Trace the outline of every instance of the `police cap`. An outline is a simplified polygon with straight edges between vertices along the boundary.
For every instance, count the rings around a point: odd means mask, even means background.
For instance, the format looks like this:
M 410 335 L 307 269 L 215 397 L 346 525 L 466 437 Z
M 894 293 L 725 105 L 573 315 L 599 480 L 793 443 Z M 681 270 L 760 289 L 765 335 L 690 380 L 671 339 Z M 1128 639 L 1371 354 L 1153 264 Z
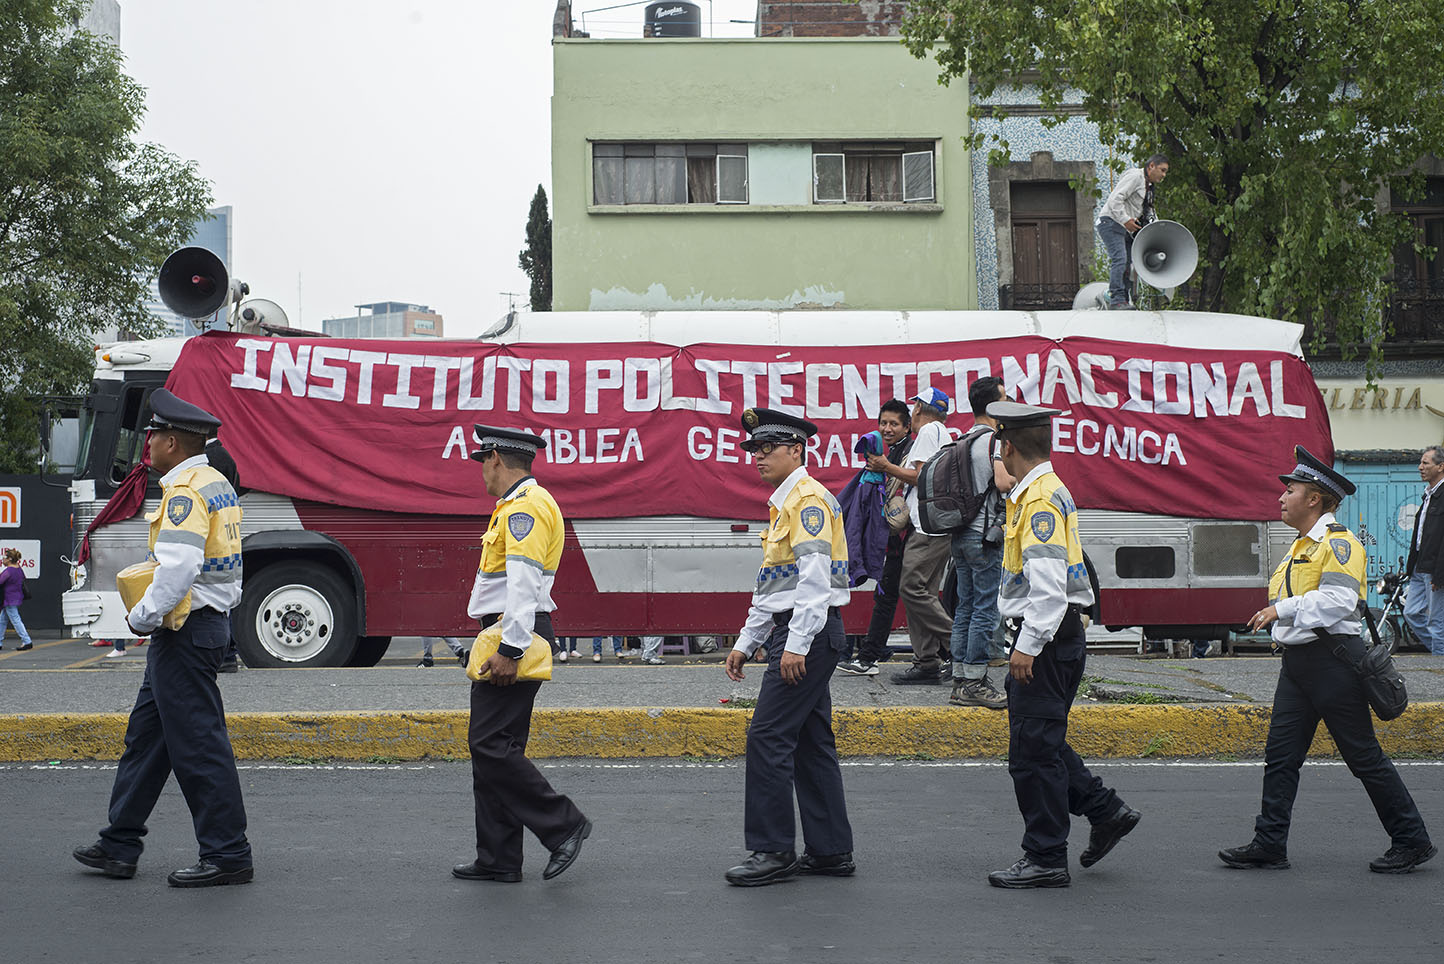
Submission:
M 533 457 L 545 446 L 545 440 L 535 434 L 521 430 L 474 424 L 474 441 L 478 447 L 471 455 L 472 459 L 481 460 L 492 451 L 499 450 L 514 452 Z
M 741 414 L 741 427 L 750 436 L 739 444 L 744 451 L 755 452 L 762 444 L 802 444 L 818 433 L 818 427 L 812 422 L 774 410 L 763 408 L 749 408 Z
M 149 397 L 149 405 L 151 409 L 151 418 L 147 428 L 153 430 L 175 430 L 206 436 L 214 435 L 222 425 L 221 420 L 198 406 L 182 400 L 165 388 L 154 390 Z
M 1297 463 L 1292 472 L 1278 476 L 1280 480 L 1286 483 L 1292 481 L 1310 484 L 1320 487 L 1341 499 L 1356 492 L 1356 486 L 1344 476 L 1310 453 L 1302 446 L 1295 446 L 1294 452 Z
M 1060 410 L 1010 401 L 1003 400 L 989 403 L 986 409 L 987 414 L 997 421 L 999 433 L 1012 429 L 1021 429 L 1049 425 L 1052 418 L 1065 413 Z

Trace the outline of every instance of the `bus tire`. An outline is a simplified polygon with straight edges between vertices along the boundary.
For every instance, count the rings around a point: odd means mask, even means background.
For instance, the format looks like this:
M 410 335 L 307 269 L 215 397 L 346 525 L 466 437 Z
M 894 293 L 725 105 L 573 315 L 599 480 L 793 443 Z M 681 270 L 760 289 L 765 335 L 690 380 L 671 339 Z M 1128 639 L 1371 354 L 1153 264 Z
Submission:
M 346 666 L 357 648 L 354 601 L 355 592 L 337 572 L 318 562 L 285 562 L 268 565 L 246 578 L 242 598 L 233 627 L 242 659 L 248 667 L 270 668 Z
M 358 638 L 357 646 L 348 665 L 356 667 L 372 667 L 378 664 L 385 655 L 392 640 L 391 636 L 363 636 Z

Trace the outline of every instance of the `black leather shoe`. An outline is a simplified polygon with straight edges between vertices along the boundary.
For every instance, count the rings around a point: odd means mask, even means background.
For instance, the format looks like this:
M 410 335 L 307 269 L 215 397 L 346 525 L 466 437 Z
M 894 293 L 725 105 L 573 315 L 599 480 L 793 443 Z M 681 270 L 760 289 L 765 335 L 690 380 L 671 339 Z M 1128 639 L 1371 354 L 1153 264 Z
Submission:
M 794 850 L 784 852 L 754 852 L 741 864 L 726 871 L 724 876 L 729 884 L 746 887 L 766 885 L 788 879 L 798 874 L 801 865 Z
M 1056 888 L 1070 886 L 1070 876 L 1066 866 L 1058 867 L 1048 867 L 1037 863 L 1026 854 L 1008 869 L 989 873 L 988 880 L 992 886 L 1011 889 L 1044 888 Z
M 828 855 L 818 855 L 810 853 L 804 853 L 799 861 L 797 873 L 801 875 L 850 876 L 855 873 L 856 867 L 851 852 Z
M 1370 871 L 1378 873 L 1397 874 L 1408 873 L 1437 854 L 1437 848 L 1430 843 L 1414 847 L 1392 847 L 1382 856 L 1373 860 L 1369 864 Z
M 902 672 L 893 674 L 890 681 L 896 685 L 935 685 L 940 684 L 945 681 L 940 670 L 924 671 L 914 665 Z
M 543 880 L 549 880 L 559 875 L 569 868 L 578 856 L 583 842 L 592 832 L 592 822 L 584 818 L 556 850 L 552 851 L 550 859 L 543 873 Z
M 417 665 L 420 668 L 429 668 L 434 666 L 434 658 L 429 655 L 423 655 L 423 656 Z
M 183 888 L 217 886 L 252 882 L 254 874 L 253 867 L 249 865 L 227 870 L 221 868 L 205 860 L 200 860 L 193 866 L 171 872 L 167 877 L 167 882 L 170 886 Z
M 454 877 L 465 880 L 506 882 L 511 883 L 522 881 L 522 871 L 507 871 L 489 868 L 474 861 L 470 863 L 454 865 L 451 872 Z
M 83 865 L 102 871 L 104 876 L 119 879 L 128 879 L 134 877 L 138 865 L 134 862 L 126 862 L 113 859 L 98 842 L 88 846 L 74 848 L 73 857 Z
M 1229 867 L 1237 869 L 1288 869 L 1290 864 L 1285 853 L 1266 848 L 1254 841 L 1242 847 L 1225 849 L 1218 852 L 1219 859 Z
M 1111 817 L 1091 826 L 1089 844 L 1080 857 L 1081 867 L 1090 867 L 1106 856 L 1121 839 L 1134 829 L 1141 819 L 1141 812 L 1129 807 L 1125 804 L 1121 804 Z

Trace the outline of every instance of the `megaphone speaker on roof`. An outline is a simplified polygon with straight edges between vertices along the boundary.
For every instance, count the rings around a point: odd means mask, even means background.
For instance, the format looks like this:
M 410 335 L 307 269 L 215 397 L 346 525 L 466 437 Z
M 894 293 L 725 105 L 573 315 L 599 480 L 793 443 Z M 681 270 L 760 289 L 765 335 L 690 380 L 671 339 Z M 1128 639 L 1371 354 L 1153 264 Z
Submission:
M 190 320 L 208 317 L 233 300 L 232 284 L 225 265 L 217 255 L 204 247 L 188 246 L 177 250 L 167 257 L 160 270 L 157 285 L 162 301 L 175 313 Z
M 1162 220 L 1152 222 L 1141 229 L 1134 238 L 1132 248 L 1133 267 L 1139 280 L 1157 289 L 1170 289 L 1185 283 L 1197 268 L 1198 250 L 1196 240 L 1186 227 L 1175 221 Z

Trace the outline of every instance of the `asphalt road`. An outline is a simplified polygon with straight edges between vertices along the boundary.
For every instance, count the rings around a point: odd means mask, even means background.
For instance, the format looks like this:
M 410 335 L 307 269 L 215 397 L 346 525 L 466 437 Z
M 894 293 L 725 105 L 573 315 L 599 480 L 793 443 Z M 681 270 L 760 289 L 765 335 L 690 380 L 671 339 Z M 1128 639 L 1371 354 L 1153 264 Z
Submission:
M 544 766 L 551 780 L 578 801 L 597 826 L 576 865 L 555 881 L 540 880 L 545 854 L 529 836 L 525 882 L 518 885 L 476 884 L 451 879 L 448 867 L 471 856 L 469 769 L 463 764 L 327 768 L 248 765 L 241 768 L 257 865 L 255 884 L 188 892 L 165 887 L 164 874 L 195 857 L 188 813 L 173 782 L 162 796 L 137 878 L 118 882 L 88 873 L 69 857 L 71 847 L 92 841 L 108 800 L 114 767 L 0 765 L 0 947 L 7 962 L 298 961 L 313 964 L 395 961 L 615 962 L 1028 962 L 1371 961 L 1436 959 L 1444 928 L 1444 857 L 1408 877 L 1374 876 L 1365 864 L 1388 846 L 1361 788 L 1341 764 L 1308 765 L 1291 842 L 1291 872 L 1227 871 L 1213 856 L 1218 847 L 1248 841 L 1262 773 L 1260 764 L 1111 764 L 1097 768 L 1146 818 L 1106 861 L 1085 872 L 1075 865 L 1087 828 L 1074 826 L 1074 885 L 1065 891 L 1009 892 L 987 887 L 985 873 L 1015 860 L 1020 827 L 1005 767 L 995 763 L 913 763 L 870 760 L 848 763 L 844 772 L 857 841 L 858 876 L 850 879 L 803 879 L 753 891 L 726 887 L 720 873 L 742 856 L 740 763 L 555 761 Z M 1404 762 L 1400 766 L 1425 816 L 1444 839 L 1444 764 Z

